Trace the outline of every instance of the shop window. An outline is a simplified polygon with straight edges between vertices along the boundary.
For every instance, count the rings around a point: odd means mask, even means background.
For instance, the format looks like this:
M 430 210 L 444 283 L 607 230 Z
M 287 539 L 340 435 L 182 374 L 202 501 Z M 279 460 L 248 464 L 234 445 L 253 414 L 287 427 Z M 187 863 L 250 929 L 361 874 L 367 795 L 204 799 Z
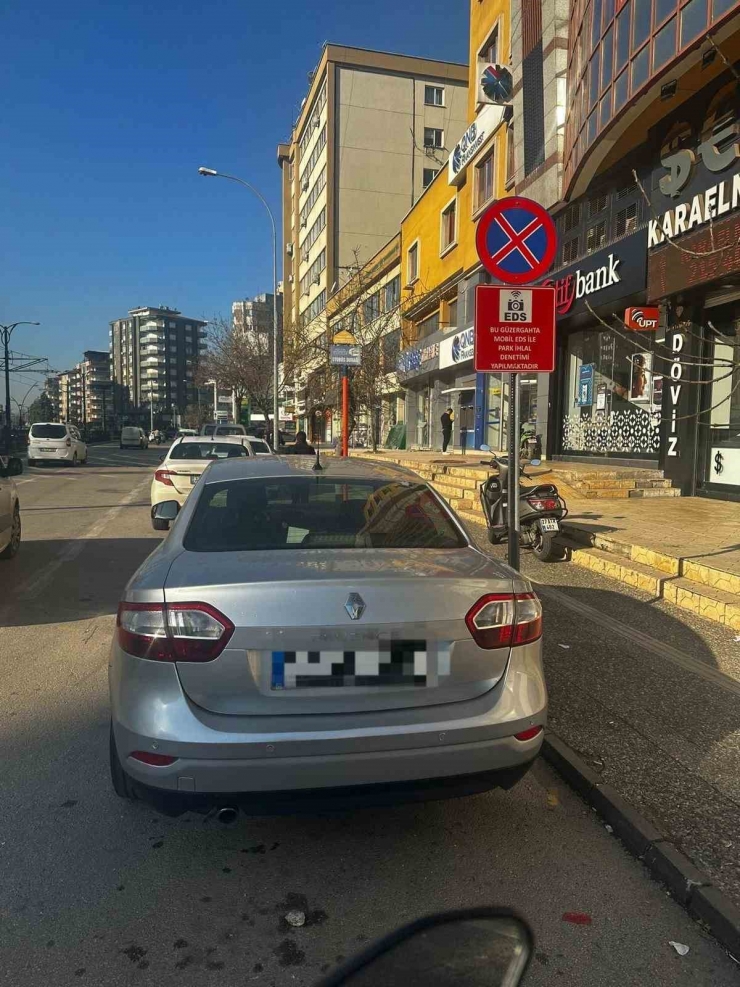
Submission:
M 656 70 L 674 57 L 676 49 L 676 32 L 677 18 L 673 17 L 655 36 L 653 46 L 653 69 Z
M 419 276 L 419 245 L 417 241 L 410 247 L 407 253 L 407 283 L 411 284 L 417 280 Z
M 637 51 L 647 39 L 649 37 L 651 24 L 651 3 L 647 0 L 638 0 L 634 7 L 632 47 L 633 52 Z
M 602 247 L 606 241 L 606 222 L 602 221 L 595 224 L 588 229 L 586 235 L 586 250 L 587 254 L 593 253 Z
M 602 63 L 601 88 L 603 89 L 611 83 L 612 77 L 613 51 L 614 34 L 613 27 L 610 27 L 603 38 L 602 45 Z
M 615 236 L 620 237 L 635 230 L 637 226 L 637 203 L 632 203 L 623 209 L 618 211 L 616 215 L 615 228 Z
M 480 208 L 491 200 L 494 194 L 494 177 L 495 155 L 493 150 L 476 166 L 475 173 L 475 206 L 476 210 Z
M 603 212 L 607 205 L 608 199 L 606 194 L 602 193 L 594 196 L 589 200 L 589 217 L 591 218 L 600 213 Z
M 632 60 L 631 73 L 632 71 L 631 86 L 631 90 L 633 94 L 644 84 L 648 77 L 649 59 L 649 44 Z
M 655 12 L 654 22 L 656 26 L 660 25 L 669 16 L 676 10 L 676 0 L 654 0 Z
M 707 0 L 691 0 L 681 9 L 680 48 L 685 47 L 705 30 L 707 18 Z
M 573 262 L 577 259 L 579 250 L 579 237 L 577 236 L 566 241 L 563 245 L 562 258 L 563 265 L 566 265 Z
M 440 250 L 443 252 L 453 246 L 456 241 L 457 226 L 456 217 L 456 207 L 457 203 L 455 199 L 447 205 L 441 214 L 441 227 Z
M 616 80 L 614 88 L 614 111 L 615 113 L 626 103 L 628 95 L 628 84 L 629 78 L 628 71 L 625 70 Z
M 429 187 L 438 173 L 439 169 L 429 168 L 423 168 L 423 188 L 425 189 Z
M 617 16 L 616 27 L 616 59 L 615 66 L 617 72 L 626 65 L 629 55 L 630 29 L 630 20 L 632 0 L 627 1 Z

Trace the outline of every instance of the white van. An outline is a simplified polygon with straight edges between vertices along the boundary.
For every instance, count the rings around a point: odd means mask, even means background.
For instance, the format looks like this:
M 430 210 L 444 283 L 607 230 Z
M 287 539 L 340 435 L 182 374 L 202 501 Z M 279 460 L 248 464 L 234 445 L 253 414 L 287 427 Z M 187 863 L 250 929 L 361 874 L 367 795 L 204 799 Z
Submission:
M 148 437 L 142 428 L 137 426 L 124 426 L 121 431 L 120 444 L 120 448 L 131 447 L 137 447 L 143 449 L 148 448 L 149 442 Z
M 28 465 L 33 466 L 41 462 L 66 462 L 74 465 L 87 462 L 88 456 L 87 446 L 76 426 L 69 423 L 34 423 L 30 428 L 28 438 Z

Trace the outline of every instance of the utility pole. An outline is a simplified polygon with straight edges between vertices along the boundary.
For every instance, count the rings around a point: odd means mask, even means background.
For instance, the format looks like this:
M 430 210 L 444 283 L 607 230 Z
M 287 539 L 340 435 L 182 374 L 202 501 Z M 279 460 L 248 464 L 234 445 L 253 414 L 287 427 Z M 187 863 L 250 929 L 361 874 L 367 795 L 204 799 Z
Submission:
M 8 455 L 11 450 L 11 407 L 10 384 L 10 352 L 9 348 L 11 335 L 17 326 L 26 324 L 33 325 L 40 325 L 38 322 L 21 321 L 8 325 L 0 325 L 0 338 L 2 342 L 4 353 L 5 391 L 5 413 L 4 446 Z

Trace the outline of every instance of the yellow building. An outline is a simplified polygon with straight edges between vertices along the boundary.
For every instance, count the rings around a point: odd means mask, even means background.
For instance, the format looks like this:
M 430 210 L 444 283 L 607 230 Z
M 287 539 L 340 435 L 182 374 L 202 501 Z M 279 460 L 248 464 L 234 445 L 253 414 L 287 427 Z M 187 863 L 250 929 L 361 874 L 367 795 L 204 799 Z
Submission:
M 406 390 L 407 448 L 437 448 L 441 443 L 441 415 L 448 406 L 455 411 L 454 445 L 472 447 L 475 433 L 476 377 L 473 368 L 472 326 L 475 285 L 491 280 L 476 257 L 475 236 L 477 219 L 494 200 L 511 193 L 514 183 L 514 134 L 511 107 L 478 103 L 479 60 L 506 65 L 511 64 L 510 0 L 471 0 L 468 105 L 469 127 L 401 223 L 401 276 L 405 348 L 399 357 L 399 376 Z M 506 395 L 499 377 L 488 380 L 487 416 L 477 440 L 501 449 Z

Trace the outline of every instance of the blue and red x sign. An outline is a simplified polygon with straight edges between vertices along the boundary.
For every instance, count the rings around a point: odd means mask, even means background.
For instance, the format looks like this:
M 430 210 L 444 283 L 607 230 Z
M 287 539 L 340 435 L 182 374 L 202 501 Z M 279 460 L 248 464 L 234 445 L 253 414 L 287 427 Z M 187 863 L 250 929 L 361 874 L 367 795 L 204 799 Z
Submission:
M 476 234 L 477 252 L 483 265 L 497 281 L 510 284 L 522 284 L 534 282 L 546 273 L 554 260 L 557 244 L 557 235 L 553 221 L 548 212 L 536 201 L 519 196 L 513 196 L 495 202 L 484 214 L 479 221 Z

